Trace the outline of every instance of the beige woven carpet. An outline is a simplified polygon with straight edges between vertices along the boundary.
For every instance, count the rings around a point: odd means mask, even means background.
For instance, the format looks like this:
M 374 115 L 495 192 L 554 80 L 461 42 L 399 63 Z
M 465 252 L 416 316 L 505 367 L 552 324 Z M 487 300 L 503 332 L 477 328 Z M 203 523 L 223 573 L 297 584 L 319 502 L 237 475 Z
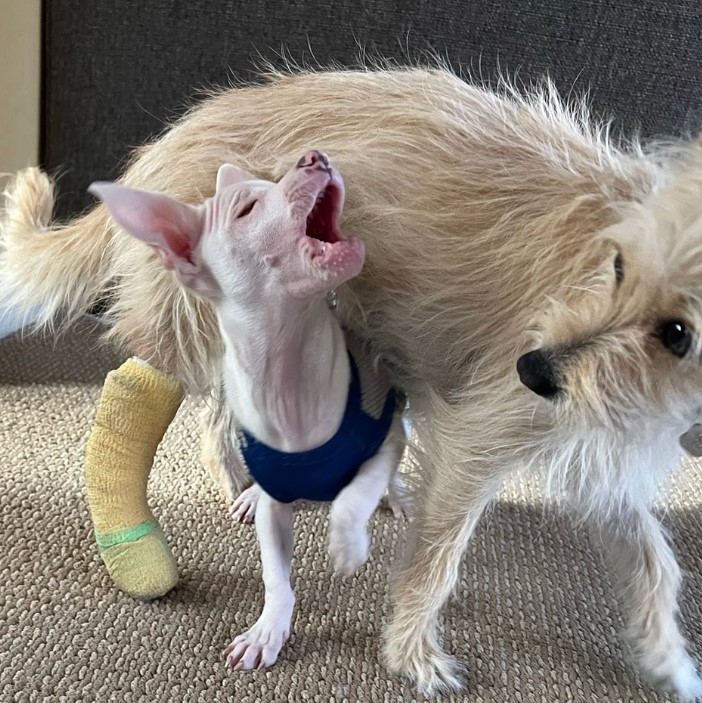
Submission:
M 104 376 L 120 359 L 97 346 L 95 332 L 83 328 L 57 343 L 16 337 L 0 341 L 0 701 L 60 702 L 301 701 L 415 701 L 411 688 L 387 676 L 378 663 L 378 636 L 388 613 L 387 588 L 388 567 L 402 530 L 386 512 L 373 520 L 373 558 L 357 577 L 347 582 L 333 576 L 325 553 L 326 511 L 321 508 L 297 514 L 294 578 L 298 602 L 292 636 L 278 664 L 267 672 L 233 673 L 224 666 L 220 652 L 230 639 L 255 620 L 263 599 L 254 530 L 230 523 L 225 506 L 198 460 L 197 407 L 186 403 L 168 433 L 153 474 L 151 497 L 179 559 L 182 577 L 177 590 L 158 602 L 140 603 L 118 592 L 105 574 L 92 539 L 82 480 L 82 452 Z M 466 695 L 443 700 L 488 701 L 667 701 L 644 685 L 625 663 L 626 654 L 616 638 L 621 618 L 603 562 L 585 534 L 576 534 L 566 520 L 543 511 L 539 502 L 514 488 L 507 492 L 474 540 L 464 564 L 456 600 L 447 607 L 445 622 L 447 646 L 469 667 L 470 679 Z M 702 619 L 700 611 L 702 540 L 698 503 L 702 503 L 702 474 L 689 471 L 677 481 L 667 518 L 682 561 L 688 572 L 682 606 L 684 627 L 698 656 L 702 650 Z

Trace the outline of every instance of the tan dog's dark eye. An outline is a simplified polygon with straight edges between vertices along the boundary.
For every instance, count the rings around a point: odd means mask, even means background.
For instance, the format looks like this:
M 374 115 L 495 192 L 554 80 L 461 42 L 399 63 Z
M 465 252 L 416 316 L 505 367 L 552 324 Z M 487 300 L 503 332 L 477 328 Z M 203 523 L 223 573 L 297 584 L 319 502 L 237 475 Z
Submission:
M 621 284 L 623 280 L 624 276 L 624 262 L 622 254 L 618 253 L 615 258 L 614 263 L 614 267 L 615 277 L 617 284 Z
M 254 201 L 244 207 L 237 215 L 236 217 L 241 218 L 246 216 L 250 214 L 257 202 L 258 201 Z
M 676 320 L 663 323 L 658 330 L 658 335 L 663 345 L 674 355 L 682 358 L 688 353 L 692 340 L 692 336 L 685 323 Z

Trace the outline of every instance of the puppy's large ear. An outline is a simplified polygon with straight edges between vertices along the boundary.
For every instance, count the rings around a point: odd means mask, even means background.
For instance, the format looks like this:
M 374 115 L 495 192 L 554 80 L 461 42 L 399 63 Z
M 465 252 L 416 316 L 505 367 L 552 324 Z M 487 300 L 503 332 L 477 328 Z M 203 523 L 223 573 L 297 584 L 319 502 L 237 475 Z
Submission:
M 94 182 L 88 190 L 104 202 L 116 222 L 128 233 L 154 248 L 159 255 L 165 267 L 174 271 L 183 284 L 208 298 L 217 294 L 217 287 L 212 275 L 202 263 L 196 252 L 196 248 L 203 234 L 204 226 L 204 214 L 202 210 L 179 202 L 163 194 L 134 189 L 114 183 L 104 182 Z
M 218 192 L 224 188 L 232 185 L 246 181 L 256 180 L 256 177 L 248 172 L 232 164 L 225 163 L 219 168 L 216 181 L 216 191 Z

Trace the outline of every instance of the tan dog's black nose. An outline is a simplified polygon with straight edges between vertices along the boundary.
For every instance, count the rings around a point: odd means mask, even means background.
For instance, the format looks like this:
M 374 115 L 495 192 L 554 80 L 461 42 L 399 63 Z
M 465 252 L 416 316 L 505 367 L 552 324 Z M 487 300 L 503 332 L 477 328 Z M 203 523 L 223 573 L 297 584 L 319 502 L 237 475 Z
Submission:
M 536 350 L 523 355 L 519 359 L 517 363 L 517 369 L 521 382 L 534 393 L 545 398 L 551 398 L 557 395 L 561 389 L 557 382 L 554 367 L 549 355 L 541 350 Z
M 297 168 L 315 168 L 329 172 L 330 168 L 330 164 L 328 156 L 323 152 L 317 150 L 313 150 L 306 153 L 297 163 Z

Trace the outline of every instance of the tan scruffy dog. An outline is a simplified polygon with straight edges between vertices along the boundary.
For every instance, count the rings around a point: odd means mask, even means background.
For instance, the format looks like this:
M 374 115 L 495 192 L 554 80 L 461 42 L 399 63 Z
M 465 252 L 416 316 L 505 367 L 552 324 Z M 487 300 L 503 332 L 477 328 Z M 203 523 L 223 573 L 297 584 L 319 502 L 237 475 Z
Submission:
M 702 403 L 702 158 L 699 147 L 679 145 L 650 152 L 616 145 L 580 111 L 566 110 L 548 89 L 527 97 L 475 88 L 445 71 L 413 69 L 277 76 L 262 87 L 227 90 L 206 100 L 155 143 L 139 151 L 123 182 L 194 203 L 212 194 L 217 166 L 230 160 L 266 179 L 280 178 L 306 148 L 318 145 L 329 153 L 348 182 L 343 231 L 364 240 L 367 252 L 365 272 L 339 292 L 338 312 L 345 324 L 372 343 L 411 402 L 423 479 L 409 549 L 392 587 L 393 615 L 384 632 L 384 657 L 390 671 L 410 677 L 424 693 L 461 686 L 457 665 L 439 646 L 439 612 L 453 589 L 466 544 L 504 476 L 524 465 L 544 470 L 550 490 L 603 534 L 628 620 L 626 634 L 643 673 L 688 700 L 702 694 L 702 685 L 676 623 L 680 571 L 662 528 L 648 507 L 655 492 L 682 459 L 679 437 L 698 419 Z M 220 343 L 211 307 L 183 290 L 147 247 L 120 233 L 101 206 L 62 228 L 47 229 L 51 205 L 51 186 L 35 171 L 17 180 L 5 230 L 0 272 L 4 305 L 43 306 L 45 322 L 62 310 L 70 320 L 106 291 L 111 291 L 112 336 L 201 392 L 216 385 L 214 366 Z M 218 412 L 208 442 L 212 458 L 227 462 L 229 417 Z

